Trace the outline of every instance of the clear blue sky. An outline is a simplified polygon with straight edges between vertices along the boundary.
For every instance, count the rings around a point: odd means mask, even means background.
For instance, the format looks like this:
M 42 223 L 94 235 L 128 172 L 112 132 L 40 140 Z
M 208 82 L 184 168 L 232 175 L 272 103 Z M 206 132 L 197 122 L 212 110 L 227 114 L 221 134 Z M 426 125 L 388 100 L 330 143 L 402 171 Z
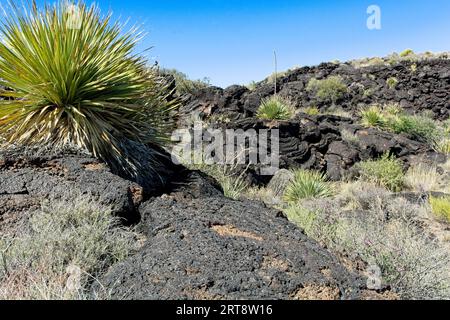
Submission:
M 159 61 L 162 66 L 178 69 L 193 78 L 209 77 L 214 85 L 225 86 L 236 83 L 244 84 L 254 80 L 261 80 L 273 72 L 273 51 L 277 50 L 280 70 L 297 65 L 310 65 L 337 59 L 342 61 L 369 56 L 384 56 L 394 51 L 398 52 L 408 48 L 418 51 L 450 51 L 450 0 L 312 0 L 308 1 L 296 0 L 148 0 L 144 1 L 128 0 L 97 0 L 103 11 L 112 10 L 115 16 L 130 17 L 132 22 L 143 23 L 148 35 L 142 47 L 154 47 L 148 55 Z M 367 7 L 373 4 L 380 6 L 382 11 L 382 30 L 372 32 L 366 28 Z

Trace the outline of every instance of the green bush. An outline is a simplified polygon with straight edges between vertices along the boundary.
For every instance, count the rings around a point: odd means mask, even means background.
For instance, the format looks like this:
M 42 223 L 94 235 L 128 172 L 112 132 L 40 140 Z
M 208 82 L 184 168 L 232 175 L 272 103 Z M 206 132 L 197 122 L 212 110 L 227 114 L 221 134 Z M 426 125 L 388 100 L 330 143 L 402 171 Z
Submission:
M 305 114 L 313 116 L 321 114 L 320 113 L 320 112 L 319 108 L 318 108 L 314 106 L 310 107 L 303 108 L 302 107 L 301 112 L 305 113 Z
M 399 54 L 401 58 L 402 57 L 407 57 L 413 55 L 414 55 L 414 51 L 411 49 L 407 49 L 405 50 Z
M 362 124 L 367 127 L 378 127 L 382 128 L 385 126 L 386 122 L 386 118 L 383 112 L 384 111 L 377 106 L 375 104 L 374 106 L 370 106 L 369 108 L 362 109 L 361 112 Z
M 362 125 L 369 127 L 375 127 L 388 130 L 398 134 L 407 134 L 410 138 L 428 143 L 434 147 L 442 135 L 441 131 L 435 121 L 430 118 L 424 116 L 410 115 L 405 114 L 400 106 L 396 104 L 388 104 L 382 108 L 376 105 L 371 106 L 361 110 Z
M 386 80 L 386 83 L 390 89 L 395 89 L 397 86 L 399 82 L 397 78 L 393 77 L 391 77 Z
M 380 159 L 376 160 L 369 160 L 358 164 L 361 179 L 379 185 L 388 189 L 393 192 L 397 192 L 402 190 L 404 185 L 404 173 L 402 163 L 397 159 L 395 157 L 388 154 L 384 154 Z
M 421 140 L 428 143 L 433 144 L 436 142 L 439 136 L 439 132 L 436 123 L 431 119 L 426 117 L 418 116 L 402 115 L 398 116 L 390 119 L 388 125 L 390 129 L 394 132 L 398 134 L 403 133 L 408 135 L 412 138 L 417 140 Z
M 287 186 L 285 193 L 285 200 L 291 203 L 296 203 L 303 199 L 314 198 L 328 197 L 332 195 L 332 191 L 330 186 L 325 175 L 319 172 L 300 169 L 294 172 L 294 178 L 292 182 Z
M 166 69 L 164 68 L 159 70 L 160 74 L 167 76 L 172 76 L 175 82 L 176 90 L 179 95 L 192 94 L 199 90 L 206 88 L 210 86 L 210 80 L 207 78 L 197 80 L 193 80 L 189 79 L 187 75 L 175 69 Z
M 146 68 L 146 61 L 134 53 L 140 36 L 135 30 L 125 31 L 119 23 L 110 23 L 111 16 L 102 17 L 97 7 L 80 4 L 75 6 L 62 0 L 58 3 L 41 9 L 37 7 L 20 9 L 21 5 L 10 5 L 8 16 L 2 19 L 0 31 L 2 41 L 0 45 L 0 85 L 13 89 L 9 91 L 2 90 L 0 95 L 12 98 L 0 101 L 0 131 L 10 142 L 24 144 L 49 144 L 55 146 L 74 144 L 89 151 L 118 169 L 133 173 L 140 162 L 125 151 L 126 140 L 130 140 L 157 145 L 167 142 L 174 124 L 170 112 L 177 105 L 167 101 L 168 93 L 162 80 Z
M 450 222 L 450 197 L 439 198 L 431 196 L 429 200 L 433 213 L 438 217 L 447 221 L 448 222 Z
M 346 94 L 348 90 L 347 87 L 340 76 L 331 76 L 323 80 L 311 79 L 308 84 L 306 90 L 315 93 L 317 99 L 323 101 L 335 103 Z
M 270 120 L 288 120 L 292 118 L 295 114 L 295 108 L 292 106 L 290 101 L 277 95 L 275 95 L 263 100 L 257 112 L 257 116 L 259 119 Z

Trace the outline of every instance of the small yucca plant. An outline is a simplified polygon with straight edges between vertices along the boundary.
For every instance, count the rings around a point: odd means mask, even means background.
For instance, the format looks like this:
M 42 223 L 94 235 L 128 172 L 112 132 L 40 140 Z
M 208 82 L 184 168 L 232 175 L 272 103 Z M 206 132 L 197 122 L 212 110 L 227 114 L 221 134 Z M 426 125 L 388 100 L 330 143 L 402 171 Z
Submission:
M 291 203 L 296 203 L 303 199 L 316 198 L 322 198 L 332 196 L 333 193 L 325 175 L 319 172 L 300 169 L 294 172 L 294 178 L 292 182 L 287 186 L 285 193 L 285 200 Z
M 386 123 L 386 119 L 384 115 L 382 110 L 377 106 L 369 106 L 371 107 L 361 110 L 361 112 L 362 124 L 367 127 L 383 127 Z
M 292 118 L 295 114 L 295 109 L 288 100 L 276 95 L 262 101 L 262 102 L 257 112 L 257 118 L 265 120 L 288 120 Z
M 121 170 L 134 173 L 139 162 L 124 151 L 128 140 L 157 145 L 167 140 L 167 134 L 172 124 L 170 112 L 177 104 L 168 101 L 164 83 L 156 74 L 147 68 L 145 59 L 133 53 L 142 34 L 134 28 L 126 32 L 120 23 L 111 23 L 111 15 L 102 17 L 97 7 L 65 1 L 39 9 L 34 1 L 31 8 L 20 9 L 12 3 L 7 16 L 3 19 L 0 28 L 2 40 L 0 44 L 0 85 L 10 89 L 1 91 L 0 95 L 9 99 L 0 101 L 0 132 L 9 142 L 23 144 L 50 144 L 54 146 L 73 144 L 88 150 L 101 159 Z

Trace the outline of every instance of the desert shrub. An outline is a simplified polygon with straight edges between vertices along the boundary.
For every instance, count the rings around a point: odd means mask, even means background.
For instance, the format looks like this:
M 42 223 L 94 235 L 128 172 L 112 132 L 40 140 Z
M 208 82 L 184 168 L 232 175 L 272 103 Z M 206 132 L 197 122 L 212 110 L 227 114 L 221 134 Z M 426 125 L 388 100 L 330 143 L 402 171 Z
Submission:
M 216 180 L 222 188 L 223 192 L 225 196 L 231 199 L 237 200 L 241 198 L 247 191 L 251 187 L 245 177 L 247 170 L 238 170 L 237 166 L 233 164 L 209 164 L 204 161 L 201 163 L 185 163 L 183 164 L 191 170 L 197 170 L 202 172 L 208 175 Z
M 118 23 L 110 23 L 111 16 L 102 17 L 97 6 L 75 5 L 62 0 L 56 4 L 38 8 L 28 9 L 12 4 L 8 11 L 8 16 L 2 19 L 0 33 L 3 40 L 0 44 L 0 85 L 13 90 L 2 90 L 1 95 L 12 99 L 0 100 L 0 132 L 11 142 L 23 144 L 49 144 L 58 146 L 70 143 L 86 149 L 115 168 L 133 173 L 140 162 L 124 150 L 128 140 L 157 145 L 168 141 L 173 125 L 171 111 L 177 104 L 168 100 L 167 84 L 152 71 L 147 70 L 145 59 L 135 55 L 135 47 L 141 35 L 134 29 L 127 31 Z M 80 15 L 74 16 L 73 11 L 78 11 Z
M 429 201 L 433 212 L 436 216 L 447 221 L 448 222 L 450 222 L 450 197 L 445 197 L 441 198 L 430 196 L 430 197 Z
M 448 155 L 450 154 L 450 138 L 449 138 L 446 137 L 441 139 L 437 142 L 436 147 L 437 151 L 441 152 Z
M 319 115 L 320 113 L 320 112 L 319 108 L 318 108 L 314 106 L 310 107 L 302 108 L 300 111 L 308 115 L 315 116 L 315 115 Z
M 411 49 L 407 49 L 405 50 L 399 54 L 399 56 L 405 58 L 403 57 L 407 57 L 413 55 L 414 55 L 414 51 Z
M 371 182 L 386 188 L 394 192 L 401 191 L 404 185 L 404 175 L 402 163 L 392 155 L 386 154 L 377 160 L 370 160 L 358 163 L 358 167 L 360 171 L 360 178 L 365 181 Z
M 163 68 L 158 72 L 165 76 L 172 76 L 174 80 L 177 92 L 181 95 L 188 94 L 192 94 L 199 90 L 206 88 L 210 86 L 210 79 L 206 78 L 195 80 L 189 79 L 187 75 L 175 69 L 167 69 Z
M 307 86 L 307 91 L 314 92 L 318 100 L 325 101 L 335 103 L 347 93 L 347 87 L 340 76 L 331 76 L 327 78 L 322 80 L 313 79 L 310 80 Z
M 393 77 L 391 77 L 386 80 L 386 82 L 387 86 L 391 89 L 395 89 L 397 86 L 399 82 L 397 78 Z
M 340 132 L 342 139 L 342 140 L 352 144 L 358 144 L 358 143 L 360 140 L 357 134 L 354 133 L 346 129 L 342 129 Z
M 291 206 L 286 210 L 286 214 L 290 220 L 298 224 L 308 235 L 331 249 L 353 257 L 360 257 L 369 266 L 378 266 L 381 270 L 381 279 L 382 285 L 389 285 L 394 292 L 404 299 L 448 299 L 450 295 L 449 267 L 450 261 L 450 256 L 445 246 L 434 240 L 427 234 L 413 221 L 427 215 L 426 207 L 411 203 L 401 198 L 392 198 L 389 192 L 369 185 L 358 182 L 348 187 L 350 191 L 343 197 L 339 195 L 335 198 L 319 199 L 313 199 Z
M 411 115 L 405 114 L 402 108 L 397 104 L 388 104 L 382 107 L 375 105 L 365 108 L 360 111 L 363 126 L 370 127 L 375 127 L 393 132 L 399 134 L 406 134 L 412 139 L 418 140 L 429 144 L 435 146 L 442 134 L 440 129 L 435 121 L 430 118 L 425 116 Z
M 258 84 L 258 82 L 254 81 L 252 81 L 246 85 L 247 89 L 251 91 L 255 90 L 257 88 Z
M 399 115 L 399 116 L 391 118 L 388 123 L 389 128 L 394 132 L 398 134 L 403 133 L 409 135 L 411 138 L 433 144 L 437 141 L 439 135 L 439 131 L 437 127 L 435 122 L 431 119 L 426 117 L 421 116 Z
M 111 209 L 103 207 L 95 199 L 85 196 L 79 196 L 70 201 L 60 200 L 55 200 L 44 202 L 40 210 L 32 214 L 30 219 L 15 236 L 5 236 L 0 239 L 0 299 L 93 299 L 88 290 L 91 283 L 96 281 L 97 277 L 113 264 L 124 259 L 135 246 L 135 237 L 134 233 L 120 226 L 119 220 L 111 215 Z
M 417 72 L 418 66 L 416 63 L 413 63 L 410 67 L 410 71 L 413 73 Z
M 276 95 L 263 100 L 257 112 L 257 116 L 259 119 L 270 120 L 288 120 L 292 118 L 295 114 L 295 109 L 289 100 L 280 96 Z
M 431 165 L 421 163 L 417 165 L 412 167 L 408 171 L 405 176 L 405 186 L 409 189 L 414 191 L 421 192 L 437 191 L 440 186 L 440 175 L 436 167 Z
M 362 124 L 367 127 L 384 127 L 386 123 L 386 118 L 381 108 L 375 105 L 374 105 L 367 108 L 361 110 L 361 112 Z
M 285 200 L 291 203 L 296 203 L 303 199 L 323 197 L 327 197 L 332 195 L 332 190 L 329 184 L 325 175 L 319 172 L 300 169 L 294 172 L 294 178 L 292 182 L 287 186 L 285 193 Z

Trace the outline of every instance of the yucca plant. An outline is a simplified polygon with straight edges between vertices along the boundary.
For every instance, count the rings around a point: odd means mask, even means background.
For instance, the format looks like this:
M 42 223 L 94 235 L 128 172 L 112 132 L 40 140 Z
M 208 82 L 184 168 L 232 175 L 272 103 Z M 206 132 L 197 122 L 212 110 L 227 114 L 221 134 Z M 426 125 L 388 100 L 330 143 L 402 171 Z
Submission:
M 155 72 L 147 68 L 145 59 L 135 54 L 136 45 L 143 35 L 135 28 L 125 31 L 123 24 L 112 22 L 110 14 L 103 16 L 95 5 L 89 7 L 82 3 L 75 4 L 66 0 L 39 8 L 33 0 L 31 8 L 22 8 L 12 3 L 0 26 L 1 41 L 0 46 L 0 84 L 9 90 L 2 90 L 0 95 L 8 99 L 0 101 L 0 132 L 9 142 L 21 144 L 48 144 L 55 146 L 74 144 L 91 152 L 117 169 L 134 173 L 139 162 L 123 148 L 129 140 L 151 145 L 158 145 L 167 140 L 167 135 L 173 123 L 170 115 L 177 103 L 167 99 L 169 94 L 163 81 L 157 77 Z
M 332 196 L 333 193 L 325 175 L 320 172 L 300 169 L 294 172 L 294 178 L 292 182 L 287 186 L 285 193 L 285 200 L 290 203 L 296 203 L 303 199 L 316 198 L 322 198 Z
M 375 106 L 370 106 L 369 108 L 363 109 L 361 111 L 362 124 L 367 127 L 383 127 L 386 123 L 386 119 L 383 113 L 383 112 L 378 106 L 374 105 Z
M 288 120 L 292 118 L 295 113 L 295 109 L 288 100 L 277 95 L 273 96 L 263 100 L 257 112 L 257 116 L 259 119 L 270 120 Z

